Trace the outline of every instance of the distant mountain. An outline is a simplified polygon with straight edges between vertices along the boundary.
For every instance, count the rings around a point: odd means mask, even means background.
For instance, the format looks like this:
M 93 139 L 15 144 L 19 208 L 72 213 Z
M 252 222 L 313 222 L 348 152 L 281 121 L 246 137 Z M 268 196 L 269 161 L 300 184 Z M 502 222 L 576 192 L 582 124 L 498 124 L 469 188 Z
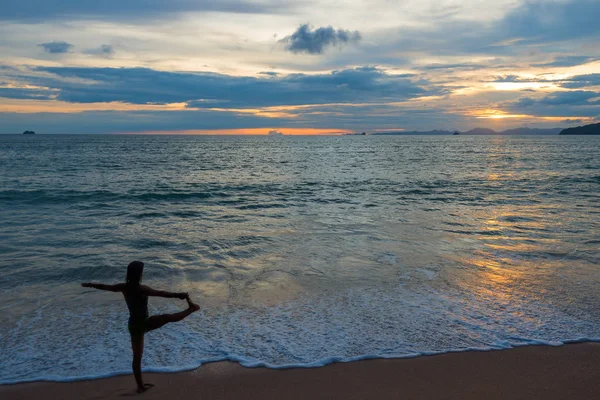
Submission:
M 592 124 L 588 125 L 565 129 L 560 132 L 560 135 L 600 135 L 600 123 L 595 123 L 597 124 Z
M 498 132 L 492 129 L 486 128 L 475 128 L 464 132 L 440 130 L 427 131 L 423 132 L 417 131 L 402 131 L 380 132 L 371 133 L 374 135 L 459 135 L 534 135 L 556 135 L 561 132 L 562 128 L 551 128 L 545 129 L 521 127 L 519 128 L 510 129 Z
M 475 128 L 465 132 L 461 132 L 461 135 L 496 135 L 499 134 L 495 131 L 491 129 L 485 128 Z
M 534 128 L 521 127 L 497 132 L 491 129 L 483 128 L 476 128 L 465 132 L 461 132 L 461 135 L 555 135 L 559 134 L 562 128 L 550 128 L 546 129 Z
M 510 129 L 500 132 L 500 134 L 505 135 L 555 135 L 559 134 L 562 130 L 562 128 L 550 128 L 546 129 L 532 128 L 522 127 L 520 128 Z

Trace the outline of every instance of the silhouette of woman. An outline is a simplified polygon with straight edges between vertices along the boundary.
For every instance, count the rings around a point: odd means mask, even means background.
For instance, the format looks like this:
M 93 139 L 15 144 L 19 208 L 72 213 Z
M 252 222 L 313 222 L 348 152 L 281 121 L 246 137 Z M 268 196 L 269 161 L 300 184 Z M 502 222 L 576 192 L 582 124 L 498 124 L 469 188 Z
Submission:
M 130 313 L 128 327 L 131 337 L 133 356 L 132 367 L 137 385 L 137 392 L 142 393 L 154 385 L 144 384 L 141 373 L 141 363 L 144 346 L 144 333 L 157 329 L 170 322 L 176 322 L 182 320 L 192 313 L 199 310 L 199 306 L 190 300 L 188 293 L 174 293 L 157 290 L 141 284 L 144 263 L 140 261 L 134 261 L 128 264 L 126 282 L 113 285 L 109 285 L 97 283 L 82 283 L 82 287 L 86 287 L 115 292 L 122 292 Z M 148 316 L 148 296 L 156 296 L 168 298 L 186 299 L 189 307 L 185 310 L 177 313 Z

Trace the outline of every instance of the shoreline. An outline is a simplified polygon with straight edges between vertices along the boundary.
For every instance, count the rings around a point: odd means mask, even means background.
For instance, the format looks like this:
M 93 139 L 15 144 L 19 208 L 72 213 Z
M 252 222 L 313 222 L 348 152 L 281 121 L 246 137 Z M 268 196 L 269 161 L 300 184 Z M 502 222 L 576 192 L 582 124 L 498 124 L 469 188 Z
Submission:
M 560 347 L 573 344 L 600 343 L 600 339 L 579 338 L 566 340 L 561 342 L 533 341 L 509 347 L 468 348 L 407 354 L 400 356 L 389 356 L 365 355 L 346 358 L 334 357 L 326 358 L 303 364 L 293 364 L 275 365 L 257 361 L 250 362 L 241 358 L 231 357 L 216 358 L 204 360 L 198 365 L 193 365 L 178 367 L 152 367 L 148 368 L 142 367 L 142 374 L 174 374 L 190 372 L 211 364 L 220 363 L 227 363 L 239 365 L 244 368 L 255 369 L 283 370 L 296 369 L 316 369 L 325 367 L 335 364 L 341 364 L 375 360 L 395 360 L 437 356 L 447 354 L 512 350 L 527 347 Z M 132 375 L 131 370 L 120 370 L 122 371 L 107 372 L 96 375 L 86 375 L 75 377 L 55 377 L 31 378 L 20 381 L 0 382 L 0 389 L 4 386 L 38 383 L 70 383 L 108 379 L 123 376 Z
M 209 397 L 215 399 L 253 399 L 276 398 L 296 399 L 313 398 L 344 399 L 385 399 L 389 398 L 450 399 L 478 398 L 495 399 L 590 399 L 600 395 L 600 342 L 583 342 L 560 346 L 532 345 L 500 350 L 454 352 L 408 358 L 378 359 L 332 363 L 323 367 L 309 368 L 270 369 L 265 367 L 247 368 L 230 361 L 207 363 L 196 369 L 184 372 L 162 373 L 145 373 L 143 378 L 157 386 L 142 395 L 146 399 Z M 43 381 L 0 385 L 0 397 L 7 400 L 60 399 L 119 399 L 123 396 L 133 395 L 134 381 L 129 374 L 96 379 L 67 382 L 53 382 Z

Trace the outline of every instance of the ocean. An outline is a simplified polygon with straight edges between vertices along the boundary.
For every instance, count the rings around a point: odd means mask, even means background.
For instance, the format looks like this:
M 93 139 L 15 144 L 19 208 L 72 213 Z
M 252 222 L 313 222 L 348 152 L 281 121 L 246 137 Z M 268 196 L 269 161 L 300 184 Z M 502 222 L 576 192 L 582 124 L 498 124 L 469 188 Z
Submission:
M 46 380 L 64 381 L 130 373 L 131 357 L 126 306 L 120 294 L 81 288 L 80 282 L 122 283 L 128 262 L 136 259 L 145 262 L 144 283 L 160 289 L 189 292 L 202 311 L 147 335 L 143 364 L 144 371 L 180 371 L 219 359 L 272 368 L 311 367 L 366 358 L 396 358 L 457 351 L 498 349 L 535 344 L 557 345 L 600 338 L 600 137 L 564 136 L 365 136 L 319 137 L 83 135 L 0 135 L 0 383 Z M 151 314 L 180 311 L 186 307 L 185 300 L 150 298 Z

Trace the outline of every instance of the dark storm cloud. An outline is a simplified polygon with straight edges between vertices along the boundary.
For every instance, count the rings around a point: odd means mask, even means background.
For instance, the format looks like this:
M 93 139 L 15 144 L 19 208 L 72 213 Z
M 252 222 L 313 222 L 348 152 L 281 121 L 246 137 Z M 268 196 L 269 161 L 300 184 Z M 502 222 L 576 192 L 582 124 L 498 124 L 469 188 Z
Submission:
M 187 102 L 194 107 L 246 108 L 285 105 L 385 101 L 399 101 L 423 95 L 440 94 L 446 90 L 442 87 L 428 87 L 427 81 L 416 81 L 405 75 L 395 76 L 377 68 L 365 67 L 335 71 L 330 73 L 313 75 L 299 74 L 254 77 L 232 76 L 213 73 L 185 73 L 158 71 L 144 68 L 95 68 L 39 67 L 31 71 L 29 76 L 20 76 L 20 80 L 36 86 L 48 87 L 56 90 L 58 100 L 83 103 L 116 101 L 137 104 Z
M 52 41 L 54 42 L 50 42 L 39 44 L 38 46 L 42 47 L 47 53 L 55 54 L 59 54 L 66 53 L 70 51 L 70 49 L 74 47 L 73 45 L 63 41 Z
M 353 32 L 348 30 L 338 29 L 331 27 L 322 27 L 312 30 L 310 24 L 303 24 L 291 35 L 280 40 L 280 42 L 285 44 L 285 49 L 295 53 L 322 54 L 327 47 L 335 46 L 339 46 L 350 43 L 356 43 L 362 38 L 358 31 Z
M 269 4 L 248 0 L 113 0 L 63 0 L 56 2 L 45 0 L 20 0 L 18 1 L 0 1 L 0 20 L 26 21 L 31 22 L 51 20 L 93 19 L 110 20 L 133 20 L 147 18 L 159 18 L 174 13 L 211 11 L 216 12 L 245 13 L 275 13 L 287 8 L 286 2 L 274 2 Z

